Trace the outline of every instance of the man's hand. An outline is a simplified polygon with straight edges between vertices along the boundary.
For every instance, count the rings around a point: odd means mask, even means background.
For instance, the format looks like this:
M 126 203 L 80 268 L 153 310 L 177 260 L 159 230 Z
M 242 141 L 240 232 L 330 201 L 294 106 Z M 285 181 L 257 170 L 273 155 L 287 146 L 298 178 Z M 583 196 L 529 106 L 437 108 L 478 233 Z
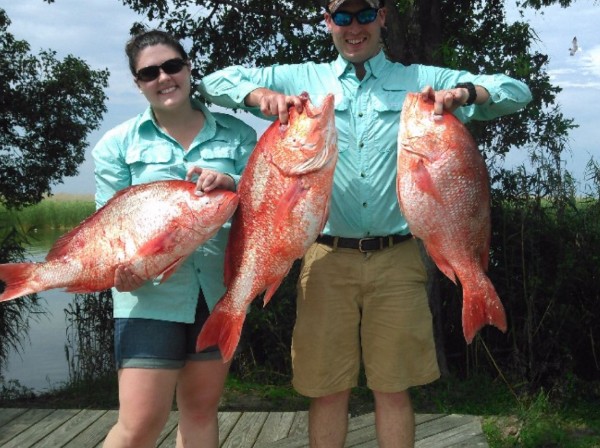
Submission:
M 249 93 L 245 99 L 245 105 L 252 107 L 259 107 L 262 113 L 266 116 L 277 116 L 282 124 L 287 124 L 289 117 L 288 109 L 290 106 L 294 106 L 299 114 L 303 109 L 303 102 L 301 96 L 294 96 L 286 95 L 264 88 L 259 88 Z
M 434 115 L 442 115 L 443 111 L 452 112 L 466 103 L 469 98 L 469 93 L 467 89 L 463 87 L 436 91 L 430 86 L 426 86 L 420 93 L 427 99 L 434 102 Z M 489 99 L 489 94 L 486 89 L 480 86 L 475 86 L 476 88 L 477 96 L 475 104 L 482 104 Z

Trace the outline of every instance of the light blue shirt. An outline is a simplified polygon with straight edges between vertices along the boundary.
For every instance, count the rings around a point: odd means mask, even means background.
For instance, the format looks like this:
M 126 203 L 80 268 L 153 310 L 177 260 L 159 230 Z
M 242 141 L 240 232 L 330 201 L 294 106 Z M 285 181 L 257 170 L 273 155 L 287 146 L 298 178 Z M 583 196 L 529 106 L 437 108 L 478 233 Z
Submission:
M 93 149 L 92 154 L 95 162 L 96 206 L 101 207 L 118 191 L 131 185 L 136 185 L 159 180 L 184 179 L 189 167 L 198 166 L 230 174 L 237 182 L 256 143 L 256 131 L 232 115 L 209 112 L 205 106 L 194 100 L 192 106 L 202 111 L 206 118 L 204 126 L 187 151 L 176 141 L 159 128 L 150 109 L 107 132 Z M 210 311 L 225 292 L 223 281 L 224 255 L 230 224 L 226 223 L 216 236 L 198 248 L 164 284 L 149 281 L 137 290 L 130 292 L 118 292 L 113 287 L 114 316 L 120 318 L 147 318 L 189 323 L 194 321 L 199 289 L 201 288 Z
M 289 95 L 297 95 L 306 91 L 314 104 L 319 104 L 328 93 L 335 94 L 335 117 L 338 134 L 339 155 L 335 173 L 329 217 L 323 233 L 335 236 L 356 238 L 408 233 L 408 226 L 399 209 L 396 193 L 397 141 L 400 111 L 407 92 L 418 92 L 428 85 L 437 90 L 452 88 L 459 82 L 470 82 L 485 87 L 491 95 L 487 104 L 459 108 L 454 114 L 465 123 L 471 119 L 487 120 L 517 111 L 525 106 L 531 99 L 530 89 L 523 83 L 504 75 L 474 75 L 467 72 L 421 65 L 406 66 L 389 61 L 382 52 L 365 63 L 366 74 L 361 81 L 356 76 L 353 65 L 340 56 L 331 63 L 305 63 L 293 65 L 279 65 L 263 68 L 230 67 L 205 77 L 200 86 L 200 91 L 209 101 L 225 107 L 246 109 L 258 116 L 262 116 L 257 108 L 250 108 L 244 105 L 244 98 L 256 88 L 264 87 Z

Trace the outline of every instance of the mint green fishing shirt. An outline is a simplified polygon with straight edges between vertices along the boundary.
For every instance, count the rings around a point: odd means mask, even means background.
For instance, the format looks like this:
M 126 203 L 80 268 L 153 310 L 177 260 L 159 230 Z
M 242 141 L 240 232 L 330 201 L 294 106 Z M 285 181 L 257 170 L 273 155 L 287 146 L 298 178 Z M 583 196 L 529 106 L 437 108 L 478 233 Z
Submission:
M 418 92 L 428 85 L 437 90 L 453 88 L 458 82 L 470 82 L 485 87 L 491 95 L 487 104 L 459 108 L 454 114 L 463 122 L 471 120 L 488 120 L 517 111 L 531 101 L 531 92 L 525 84 L 504 75 L 474 75 L 466 72 L 421 65 L 406 66 L 389 61 L 381 52 L 365 63 L 366 74 L 362 81 L 356 77 L 353 65 L 340 56 L 331 63 L 305 63 L 294 65 L 279 65 L 263 68 L 230 67 L 211 74 L 202 80 L 200 91 L 209 101 L 224 107 L 245 109 L 261 117 L 259 109 L 244 106 L 244 98 L 256 88 L 264 87 L 289 95 L 298 95 L 303 92 L 308 92 L 312 102 L 318 105 L 329 92 L 335 94 L 335 117 L 338 134 L 339 155 L 335 173 L 329 217 L 323 232 L 328 235 L 355 238 L 408 233 L 408 226 L 400 211 L 396 196 L 397 140 L 400 113 L 406 92 Z
M 187 152 L 179 143 L 163 132 L 157 124 L 150 108 L 138 116 L 127 121 L 107 132 L 93 149 L 92 154 L 95 162 L 96 206 L 101 207 L 118 191 L 131 185 L 136 185 L 159 180 L 184 179 L 189 167 L 196 166 L 231 174 L 237 182 L 256 143 L 256 131 L 238 119 L 226 114 L 212 113 L 198 101 L 192 101 L 193 107 L 202 111 L 206 118 L 204 127 L 198 134 Z M 150 280 L 137 290 L 130 292 L 119 292 L 113 287 L 114 316 L 118 318 L 145 318 L 190 323 L 194 321 L 199 289 L 201 288 L 210 311 L 225 292 L 223 281 L 224 255 L 230 224 L 226 223 L 216 236 L 198 248 L 163 285 Z

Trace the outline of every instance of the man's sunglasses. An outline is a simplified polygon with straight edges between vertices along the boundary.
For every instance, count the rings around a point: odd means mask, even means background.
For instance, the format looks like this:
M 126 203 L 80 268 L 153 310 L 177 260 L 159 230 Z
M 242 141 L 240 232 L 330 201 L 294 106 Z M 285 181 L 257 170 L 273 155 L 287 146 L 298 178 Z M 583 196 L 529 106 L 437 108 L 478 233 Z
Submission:
M 166 74 L 171 75 L 179 73 L 188 63 L 180 58 L 175 58 L 166 61 L 159 65 L 154 65 L 145 67 L 137 71 L 135 75 L 138 80 L 144 82 L 149 82 L 154 80 L 158 78 L 161 70 Z
M 357 22 L 362 25 L 368 24 L 374 22 L 378 14 L 379 9 L 371 8 L 366 8 L 362 10 L 355 13 L 348 12 L 344 11 L 337 11 L 331 14 L 331 17 L 335 25 L 344 27 L 345 26 L 349 26 L 352 22 L 353 18 L 356 18 Z

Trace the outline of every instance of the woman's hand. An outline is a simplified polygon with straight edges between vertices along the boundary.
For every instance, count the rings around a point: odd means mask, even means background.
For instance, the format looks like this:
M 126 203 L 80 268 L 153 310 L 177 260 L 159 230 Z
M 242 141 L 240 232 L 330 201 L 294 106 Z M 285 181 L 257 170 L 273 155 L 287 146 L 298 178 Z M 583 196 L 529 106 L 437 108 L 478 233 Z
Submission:
M 226 189 L 231 191 L 235 191 L 235 181 L 231 175 L 209 169 L 205 169 L 198 166 L 194 166 L 187 171 L 186 178 L 187 181 L 191 181 L 196 174 L 198 177 L 196 181 L 196 193 L 200 196 L 213 190 L 218 189 Z
M 129 292 L 139 288 L 146 281 L 131 271 L 130 267 L 126 265 L 119 265 L 115 271 L 114 280 L 114 284 L 117 291 L 122 292 Z

